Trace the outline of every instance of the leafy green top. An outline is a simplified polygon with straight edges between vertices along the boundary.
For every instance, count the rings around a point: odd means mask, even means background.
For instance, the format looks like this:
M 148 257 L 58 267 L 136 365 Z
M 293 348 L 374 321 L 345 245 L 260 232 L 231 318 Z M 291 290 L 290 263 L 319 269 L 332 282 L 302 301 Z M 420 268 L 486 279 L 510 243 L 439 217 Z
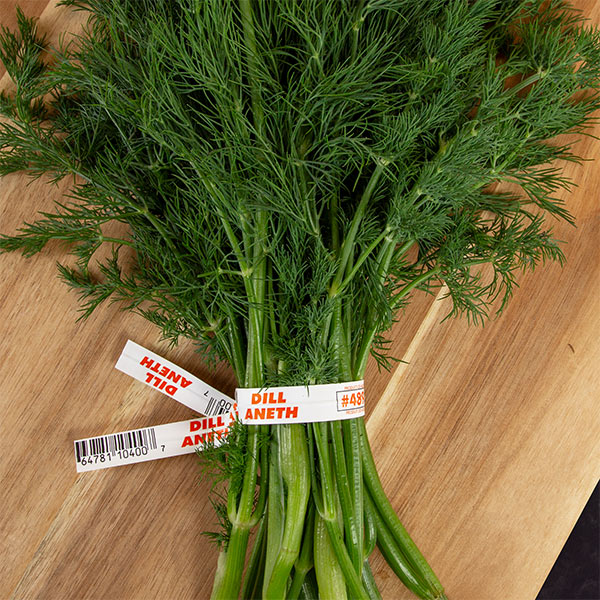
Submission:
M 578 160 L 567 145 L 547 140 L 567 131 L 581 132 L 591 112 L 599 107 L 600 39 L 565 2 L 534 0 L 279 0 L 270 2 L 206 0 L 71 0 L 64 2 L 91 14 L 85 31 L 44 59 L 44 41 L 37 37 L 35 23 L 19 15 L 19 33 L 1 31 L 1 57 L 16 85 L 16 92 L 0 96 L 0 112 L 7 118 L 0 126 L 0 174 L 24 170 L 33 176 L 74 177 L 69 199 L 13 235 L 0 237 L 0 249 L 35 254 L 51 239 L 66 240 L 78 258 L 75 266 L 59 266 L 62 277 L 80 292 L 85 316 L 106 299 L 118 300 L 158 325 L 171 341 L 188 336 L 211 355 L 229 360 L 242 385 L 318 382 L 362 376 L 370 349 L 385 364 L 383 334 L 413 289 L 446 284 L 457 311 L 480 322 L 496 298 L 501 309 L 513 290 L 516 272 L 548 258 L 562 260 L 562 253 L 543 220 L 545 214 L 571 219 L 556 193 L 568 185 L 554 159 Z M 110 237 L 105 226 L 112 221 L 128 225 L 126 237 Z M 113 248 L 111 257 L 94 269 L 96 249 L 107 244 Z M 494 277 L 480 278 L 480 264 L 491 263 Z M 514 183 L 511 194 L 493 188 L 496 182 Z

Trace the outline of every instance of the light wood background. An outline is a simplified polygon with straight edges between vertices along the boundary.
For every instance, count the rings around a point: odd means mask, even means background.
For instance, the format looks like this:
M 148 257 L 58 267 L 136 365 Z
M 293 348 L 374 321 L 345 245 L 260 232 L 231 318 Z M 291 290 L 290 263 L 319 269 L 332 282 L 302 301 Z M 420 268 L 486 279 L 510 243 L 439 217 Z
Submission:
M 566 199 L 577 220 L 577 228 L 557 224 L 557 236 L 568 242 L 566 268 L 550 264 L 522 277 L 513 301 L 503 316 L 482 328 L 470 328 L 464 320 L 440 322 L 448 309 L 447 302 L 419 294 L 393 330 L 393 351 L 407 360 L 392 373 L 379 373 L 372 364 L 367 375 L 370 435 L 384 482 L 402 519 L 444 583 L 450 600 L 533 600 L 599 478 L 600 307 L 599 210 L 600 161 L 564 169 L 580 186 Z M 112 306 L 102 308 L 87 323 L 75 323 L 77 300 L 55 277 L 55 262 L 63 256 L 63 249 L 53 246 L 30 261 L 16 255 L 0 255 L 0 599 L 208 599 L 217 552 L 200 533 L 212 527 L 212 512 L 206 501 L 207 485 L 199 481 L 195 457 L 187 456 L 77 475 L 73 455 L 73 439 L 190 418 L 190 411 L 112 368 L 128 337 L 162 354 L 226 392 L 233 393 L 232 377 L 226 369 L 208 370 L 188 344 L 169 351 L 149 324 Z M 28 185 L 20 175 L 0 181 L 0 231 L 9 232 L 60 197 L 61 188 L 49 188 L 42 180 Z M 40 16 L 40 27 L 55 39 L 59 31 L 77 28 L 77 17 L 45 0 L 20 1 L 25 13 Z M 385 600 L 410 598 L 379 558 L 373 564 Z M 586 138 L 577 148 L 587 158 L 600 157 L 600 141 Z M 0 23 L 14 25 L 14 0 L 0 1 Z M 595 22 L 600 22 L 600 2 L 577 1 Z

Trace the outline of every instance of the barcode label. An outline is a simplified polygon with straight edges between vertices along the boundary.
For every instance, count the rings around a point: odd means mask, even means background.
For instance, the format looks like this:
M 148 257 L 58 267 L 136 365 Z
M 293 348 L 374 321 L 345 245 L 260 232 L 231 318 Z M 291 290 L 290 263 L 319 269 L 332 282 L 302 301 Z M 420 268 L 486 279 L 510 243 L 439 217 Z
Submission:
M 204 443 L 209 441 L 218 445 L 226 438 L 233 416 L 230 412 L 228 416 L 207 417 L 161 425 L 153 427 L 122 432 L 74 441 L 76 465 L 78 472 L 88 471 L 141 462 L 196 452 Z
M 116 452 L 126 450 L 157 449 L 155 428 L 149 428 L 92 438 L 75 442 L 76 461 L 80 463 L 82 459 L 92 456 L 109 453 L 112 456 L 116 456 Z
M 129 340 L 126 344 L 116 365 L 117 369 L 150 386 L 199 413 L 210 417 L 229 414 L 232 410 L 234 403 L 233 399 L 220 392 L 197 377 L 160 356 Z
M 205 413 L 207 416 L 211 416 L 222 415 L 229 413 L 232 409 L 232 402 L 228 400 L 218 399 L 211 397 L 207 405 Z

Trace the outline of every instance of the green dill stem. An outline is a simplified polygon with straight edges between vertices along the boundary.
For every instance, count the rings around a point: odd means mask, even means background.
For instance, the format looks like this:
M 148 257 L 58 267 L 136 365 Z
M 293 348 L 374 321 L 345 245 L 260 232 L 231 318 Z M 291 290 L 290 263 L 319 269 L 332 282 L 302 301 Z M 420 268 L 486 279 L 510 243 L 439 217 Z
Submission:
M 283 537 L 285 514 L 285 491 L 283 478 L 280 465 L 280 454 L 279 450 L 280 438 L 278 427 L 272 427 L 273 432 L 270 443 L 269 465 L 268 508 L 266 515 L 267 523 L 267 533 L 264 575 L 261 592 L 261 596 L 265 596 L 268 584 L 281 547 Z
M 285 520 L 279 550 L 263 595 L 268 600 L 278 600 L 285 597 L 286 589 L 290 573 L 299 554 L 310 489 L 310 468 L 305 429 L 304 425 L 298 424 L 278 425 L 280 464 L 283 480 L 287 489 L 285 508 Z
M 364 561 L 366 562 L 374 550 L 377 543 L 377 535 L 375 519 L 373 512 L 374 508 L 372 502 L 369 502 L 364 499 L 364 488 L 363 490 L 364 523 L 364 533 L 363 556 Z
M 362 17 L 362 13 L 364 2 L 364 0 L 360 0 L 356 8 L 355 13 L 354 22 L 352 25 L 352 44 L 351 57 L 353 63 L 356 58 L 360 31 L 364 18 Z
M 260 456 L 260 485 L 258 497 L 254 506 L 252 516 L 249 522 L 252 528 L 262 519 L 266 507 L 267 499 L 269 472 L 268 467 L 270 455 L 268 445 L 265 441 L 269 439 L 269 426 L 260 424 L 257 428 L 259 432 L 258 452 Z
M 102 235 L 98 238 L 100 242 L 105 242 L 135 248 L 135 244 L 131 241 L 126 240 L 119 238 L 110 237 Z
M 372 512 L 374 516 L 377 530 L 377 542 L 382 554 L 388 564 L 405 585 L 420 598 L 424 600 L 434 600 L 437 596 L 426 584 L 423 580 L 415 574 L 413 568 L 397 545 L 393 536 L 383 521 L 376 508 L 377 507 L 373 507 Z M 368 504 L 372 502 L 369 492 L 365 496 L 365 502 Z
M 353 512 L 353 520 L 357 525 L 358 536 L 357 545 L 362 558 L 362 554 L 364 543 L 364 502 L 363 493 L 364 485 L 362 467 L 360 433 L 356 419 L 351 419 L 342 422 L 342 428 L 346 458 L 346 465 L 352 500 L 351 508 Z
M 374 507 L 373 513 L 377 526 L 379 542 L 380 538 L 380 530 L 378 518 L 390 532 L 398 547 L 417 573 L 435 593 L 434 598 L 441 596 L 443 592 L 443 588 L 432 570 L 400 521 L 387 496 L 380 481 L 368 441 L 364 420 L 360 419 L 359 426 L 361 433 L 363 469 L 365 483 Z
M 248 212 L 246 207 L 242 207 L 239 213 L 239 224 L 241 232 L 241 245 L 244 250 L 244 255 L 246 260 L 246 264 L 252 265 L 253 227 L 251 216 Z M 249 266 L 249 270 L 251 270 L 251 266 Z M 247 273 L 248 277 L 251 273 Z
M 545 71 L 540 68 L 537 72 L 526 78 L 519 83 L 515 85 L 510 87 L 510 93 L 514 95 L 525 89 L 531 85 L 542 79 L 547 75 L 547 71 Z
M 336 275 L 332 283 L 329 294 L 331 298 L 335 295 L 343 280 L 346 269 L 351 257 L 359 227 L 366 212 L 371 197 L 376 188 L 377 184 L 385 166 L 382 161 L 378 161 L 376 166 L 362 195 L 351 222 L 350 227 L 341 247 L 339 264 Z
M 339 564 L 352 598 L 358 600 L 370 600 L 363 586 L 360 578 L 354 569 L 352 562 L 345 545 L 340 527 L 336 519 L 332 520 L 324 519 L 327 531 L 334 552 Z
M 421 285 L 433 277 L 437 276 L 441 271 L 441 267 L 437 264 L 436 266 L 423 273 L 415 278 L 400 291 L 395 294 L 391 306 L 395 309 L 402 299 L 411 291 L 420 285 Z M 485 263 L 489 261 L 481 261 Z
M 318 587 L 318 596 L 320 600 L 347 600 L 346 582 L 330 540 L 325 521 L 320 514 L 315 514 L 314 549 L 315 571 Z
M 362 551 L 362 532 L 359 533 L 359 528 L 362 523 L 356 521 L 353 509 L 353 496 L 347 470 L 344 443 L 341 424 L 340 421 L 330 423 L 334 465 L 334 471 L 336 479 L 336 486 L 339 496 L 345 534 L 345 540 L 352 563 L 358 575 L 360 576 L 362 567 L 363 560 Z M 362 505 L 360 508 L 362 513 Z
M 237 377 L 237 381 L 241 381 L 243 379 L 246 368 L 245 355 L 242 345 L 243 341 L 243 337 L 242 329 L 239 322 L 239 318 L 234 314 L 229 306 L 226 310 L 228 317 L 227 323 L 228 325 L 228 331 L 229 343 L 232 360 L 232 366 Z
M 264 317 L 265 276 L 266 268 L 262 252 L 262 237 L 266 230 L 266 216 L 263 212 L 259 217 L 259 224 L 257 228 L 257 237 L 255 241 L 254 256 L 260 263 L 253 265 L 250 285 L 252 289 L 254 301 L 249 309 L 249 329 L 247 343 L 247 352 L 245 382 L 245 387 L 255 387 L 263 384 L 263 354 L 262 341 Z M 244 516 L 251 527 L 262 514 L 266 498 L 266 493 L 272 484 L 271 475 L 268 482 L 262 480 L 259 499 L 260 511 L 252 515 L 252 508 L 257 479 L 258 462 L 256 457 L 259 451 L 256 428 L 251 426 L 249 431 L 254 432 L 252 440 L 249 433 L 248 444 L 248 454 L 244 487 L 240 504 L 244 509 Z M 267 530 L 267 547 L 265 561 L 265 570 L 268 566 L 270 530 Z M 234 570 L 235 578 L 241 580 L 243 565 L 243 561 L 240 570 Z M 262 460 L 261 465 L 261 475 L 267 474 L 266 461 Z M 262 448 L 262 456 L 267 451 Z M 248 538 L 244 541 L 247 545 Z M 239 580 L 237 584 L 239 590 Z
M 333 333 L 333 350 L 335 358 L 338 363 L 338 372 L 340 377 L 344 380 L 348 381 L 351 377 L 351 353 L 349 347 L 349 341 L 346 336 L 342 312 L 343 310 L 341 299 L 337 298 L 335 304 L 332 327 Z
M 394 250 L 394 258 L 395 262 L 399 262 L 410 249 L 414 245 L 415 241 L 410 239 L 401 246 Z M 382 271 L 378 273 L 380 276 L 384 273 Z
M 266 268 L 266 263 L 263 246 L 263 242 L 267 234 L 267 214 L 261 210 L 257 216 L 256 233 L 253 256 L 254 262 L 252 270 L 251 281 L 253 293 L 253 300 L 248 311 L 249 331 L 248 336 L 245 387 L 254 387 L 263 385 L 263 327 L 265 314 Z
M 265 339 L 270 334 L 274 339 L 278 336 L 277 318 L 275 311 L 275 307 L 273 302 L 269 302 L 268 307 L 268 332 L 265 332 Z M 275 298 L 272 263 L 270 261 L 268 264 L 267 291 L 267 298 Z M 283 368 L 283 364 L 278 367 L 273 368 L 279 371 L 279 367 Z
M 331 245 L 333 252 L 338 253 L 340 246 L 339 232 L 338 215 L 338 198 L 336 194 L 332 194 L 329 204 L 330 223 L 331 231 Z
M 265 565 L 266 535 L 265 537 L 266 519 L 262 518 L 260 522 L 245 574 L 241 592 L 241 596 L 242 600 L 252 600 L 260 596 Z
M 316 205 L 314 201 L 314 193 L 312 199 L 309 198 L 307 182 L 306 169 L 302 162 L 303 156 L 300 156 L 296 165 L 296 170 L 298 174 L 298 179 L 301 190 L 303 200 L 304 200 L 306 207 L 307 218 L 310 223 L 311 229 L 315 236 L 321 236 L 319 221 L 319 215 L 317 214 Z
M 334 503 L 334 482 L 332 472 L 333 468 L 329 451 L 329 440 L 327 423 L 313 423 L 312 428 L 315 447 L 317 451 L 317 458 L 319 467 L 321 484 L 320 488 L 321 494 L 316 496 L 317 500 L 316 504 L 318 512 L 325 519 L 334 519 L 336 514 L 336 507 Z
M 241 248 L 237 237 L 231 223 L 223 211 L 219 203 L 225 207 L 228 203 L 213 181 L 209 180 L 202 174 L 200 170 L 196 169 L 196 175 L 204 185 L 211 196 L 218 198 L 219 202 L 213 202 L 214 210 L 221 222 L 221 224 L 235 256 L 243 275 L 249 274 L 249 267 L 248 262 Z M 247 275 L 244 279 L 245 283 L 245 289 L 251 299 L 251 294 L 252 290 L 247 281 Z
M 370 600 L 382 600 L 382 598 L 375 581 L 370 565 L 368 560 L 365 560 L 363 565 L 362 576 L 363 585 L 369 596 Z
M 229 221 L 225 216 L 220 208 L 216 207 L 215 210 L 218 216 L 220 217 L 222 225 L 226 233 L 228 241 L 231 245 L 241 270 L 243 274 L 248 273 L 249 268 L 248 264 L 240 247 L 237 238 Z
M 239 501 L 234 515 L 230 511 L 233 493 L 230 487 L 228 495 L 228 515 L 232 525 L 230 539 L 226 550 L 221 552 L 211 597 L 212 600 L 230 600 L 238 597 L 240 589 L 245 560 L 246 551 L 251 527 L 256 523 L 256 515 L 253 514 L 254 498 L 257 481 L 260 448 L 259 427 L 255 426 L 248 426 L 248 453 Z
M 352 597 L 358 599 L 368 600 L 368 596 L 362 586 L 361 580 L 355 569 L 344 542 L 338 521 L 335 482 L 333 473 L 334 467 L 329 450 L 328 423 L 313 423 L 314 438 L 317 451 L 320 470 L 323 509 L 319 514 L 326 527 L 330 542 Z M 322 581 L 319 577 L 319 561 L 315 555 L 315 567 L 320 586 Z M 322 538 L 319 543 L 326 543 Z M 315 540 L 315 548 L 317 545 L 317 540 Z M 317 528 L 314 535 L 317 536 Z
M 256 84 L 257 60 L 257 54 L 256 39 L 253 21 L 253 16 L 251 0 L 239 0 L 239 4 L 241 13 L 248 64 L 248 75 L 251 88 L 251 101 L 254 124 L 258 134 L 262 136 L 263 121 L 264 117 L 261 98 L 260 91 Z
M 145 209 L 141 212 L 144 216 L 154 227 L 161 236 L 167 245 L 179 261 L 180 259 L 180 254 L 171 238 L 162 224 L 149 210 L 145 205 Z
M 399 262 L 404 255 L 408 252 L 415 242 L 412 239 L 396 249 L 392 238 L 386 238 L 380 249 L 377 265 L 377 274 L 382 285 L 388 275 L 391 262 Z M 376 325 L 371 325 L 370 329 L 367 328 L 367 333 L 363 335 L 363 339 L 356 355 L 353 360 L 355 378 L 363 378 L 371 348 L 376 332 Z M 429 278 L 439 273 L 440 267 L 435 267 L 418 277 L 395 295 L 391 305 L 392 309 L 397 308 L 400 300 L 408 294 L 415 287 L 423 283 Z M 371 314 L 370 308 L 368 313 L 367 322 L 372 321 Z
M 323 494 L 322 494 L 317 477 L 317 471 L 316 467 L 317 461 L 322 468 L 322 464 L 319 453 L 315 454 L 315 450 L 317 442 L 316 437 L 317 433 L 312 425 L 308 424 L 307 427 L 308 447 L 310 464 L 314 466 L 311 469 L 311 485 L 312 491 L 311 496 L 318 514 L 323 514 L 325 510 Z
M 232 527 L 228 543 L 227 550 L 223 551 L 219 554 L 218 563 L 211 596 L 211 600 L 231 600 L 239 596 L 241 580 L 245 559 L 246 550 L 250 531 L 249 527 L 243 527 L 235 523 Z
M 303 584 L 306 578 L 307 573 L 313 569 L 314 563 L 313 555 L 314 551 L 315 507 L 314 502 L 309 500 L 309 504 L 304 526 L 304 530 L 301 549 L 294 566 L 294 573 L 290 587 L 286 596 L 287 600 L 297 600 L 300 596 Z
M 356 378 L 362 378 L 366 369 L 367 361 L 370 354 L 372 343 L 377 330 L 377 323 L 373 323 L 372 309 L 369 307 L 367 315 L 367 327 L 355 359 L 354 360 L 354 373 Z M 387 276 L 394 251 L 394 242 L 386 238 L 379 251 L 377 273 L 379 279 L 382 283 Z
M 319 593 L 316 578 L 316 574 L 314 570 L 311 570 L 307 575 L 302 585 L 302 588 L 299 600 L 324 600 L 319 597 Z
M 336 290 L 335 295 L 339 295 L 353 279 L 356 275 L 360 268 L 370 256 L 374 250 L 380 243 L 390 232 L 385 228 L 384 231 L 376 238 L 368 246 L 359 257 L 348 274 L 340 284 Z

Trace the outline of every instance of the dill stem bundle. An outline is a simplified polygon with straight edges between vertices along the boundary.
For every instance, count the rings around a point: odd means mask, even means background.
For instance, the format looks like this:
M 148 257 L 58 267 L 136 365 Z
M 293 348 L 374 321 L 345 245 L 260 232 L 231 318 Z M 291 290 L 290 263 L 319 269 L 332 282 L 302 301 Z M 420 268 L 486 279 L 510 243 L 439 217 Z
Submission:
M 229 362 L 241 387 L 297 386 L 362 380 L 370 355 L 384 368 L 390 365 L 385 334 L 415 290 L 431 291 L 444 285 L 453 302 L 452 315 L 463 313 L 475 323 L 504 309 L 520 272 L 546 260 L 564 260 L 546 217 L 572 220 L 557 194 L 570 186 L 554 160 L 579 160 L 559 134 L 582 133 L 591 113 L 599 107 L 600 38 L 567 3 L 560 0 L 68 0 L 63 3 L 90 14 L 83 33 L 49 50 L 32 21 L 18 13 L 19 32 L 1 31 L 0 56 L 16 87 L 0 96 L 0 174 L 22 171 L 54 181 L 69 177 L 73 184 L 65 200 L 12 235 L 0 235 L 0 250 L 36 254 L 51 240 L 65 241 L 75 259 L 58 266 L 61 277 L 79 293 L 84 317 L 108 299 L 151 320 L 172 343 L 189 337 L 208 360 Z M 368 560 L 376 545 L 398 577 L 421 599 L 444 599 L 442 586 L 396 516 L 379 480 L 362 418 L 343 421 L 267 426 L 234 425 L 225 445 L 203 447 L 202 463 L 216 479 L 215 510 L 222 530 L 211 534 L 220 547 L 212 599 L 381 598 Z

